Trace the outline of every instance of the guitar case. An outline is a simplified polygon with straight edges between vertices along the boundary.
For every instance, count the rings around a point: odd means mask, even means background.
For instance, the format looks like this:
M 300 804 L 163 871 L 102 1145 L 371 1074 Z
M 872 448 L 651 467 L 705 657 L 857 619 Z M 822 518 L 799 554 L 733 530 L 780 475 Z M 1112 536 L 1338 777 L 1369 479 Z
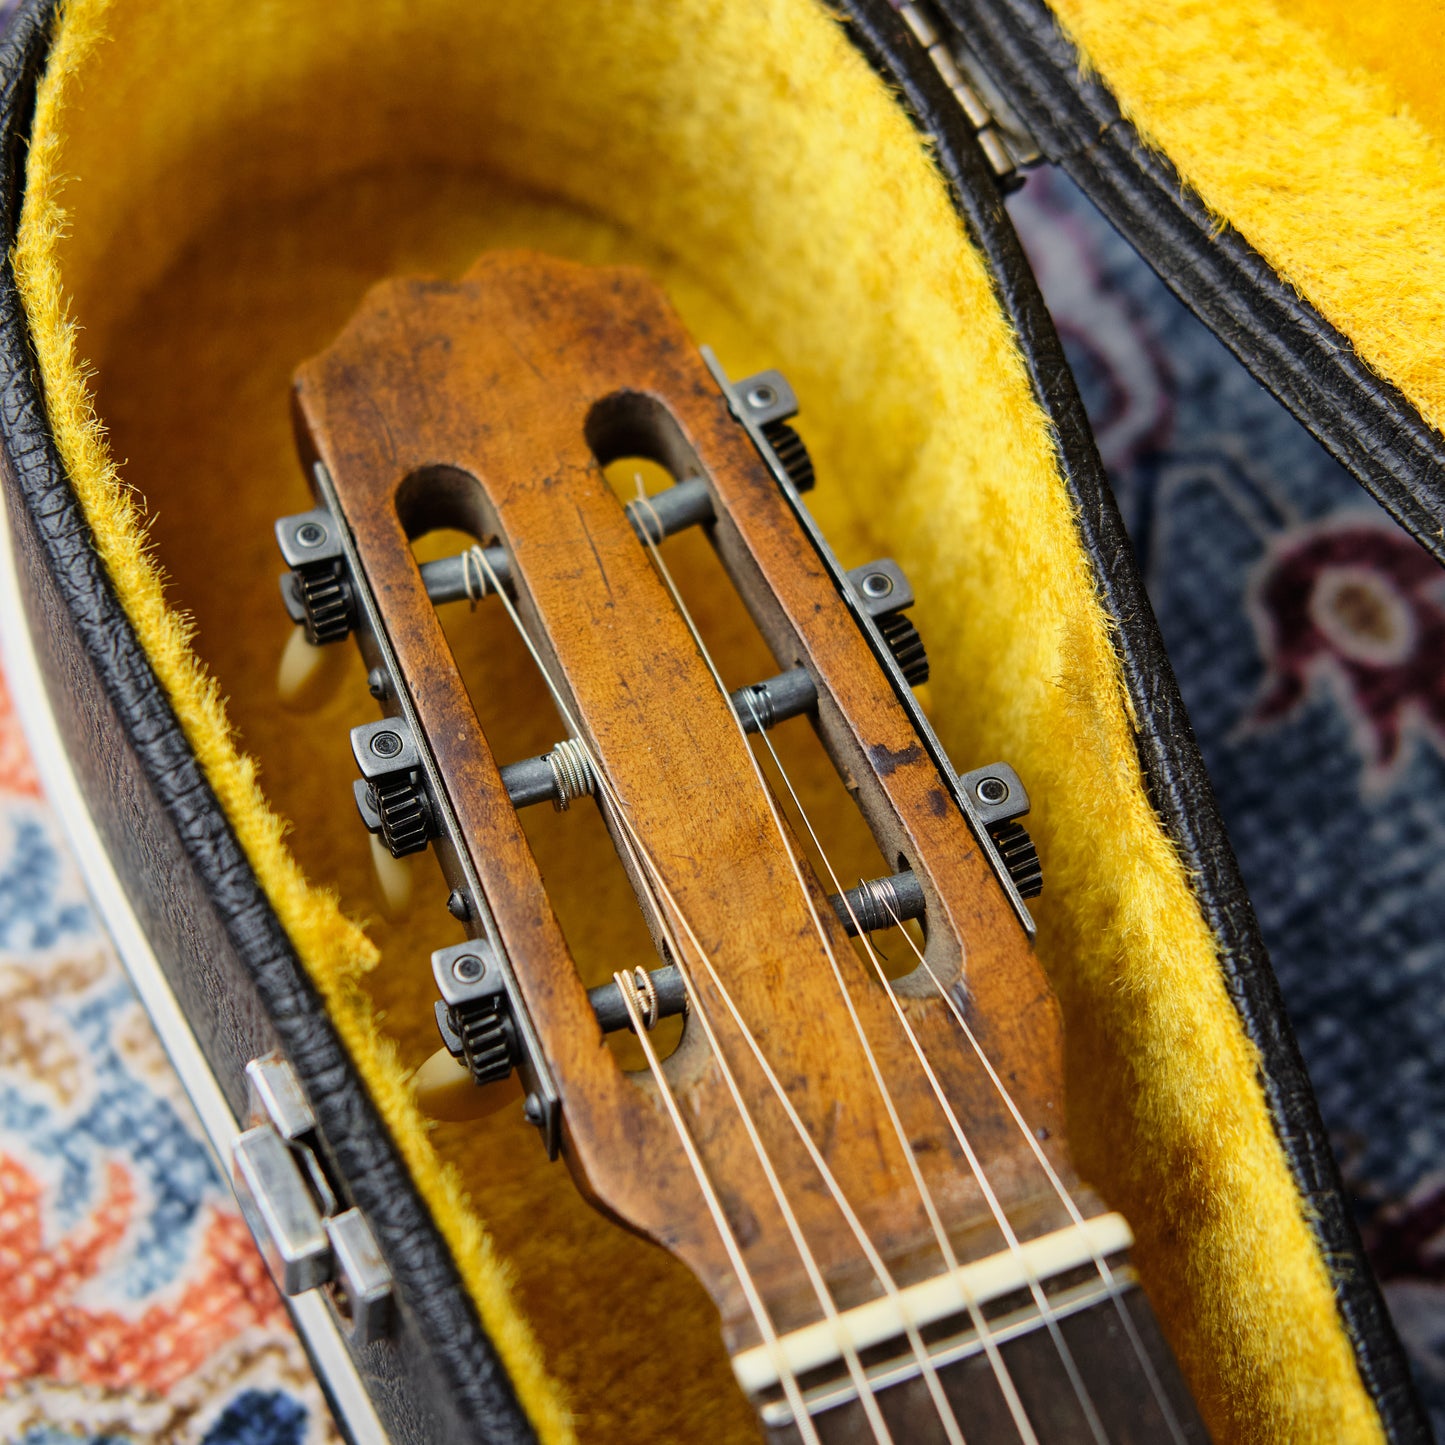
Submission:
M 1142 1281 L 1218 1442 L 1427 1441 L 1430 1433 L 1355 1230 L 1271 968 L 1069 370 L 1001 199 L 1017 165 L 1040 156 L 1066 168 L 1184 299 L 1423 545 L 1445 558 L 1445 381 L 1438 366 L 1445 169 L 1433 148 L 1445 118 L 1406 5 L 1365 17 L 1327 0 L 1280 11 L 1268 0 L 1162 8 L 1126 0 L 940 0 L 939 8 L 809 0 L 351 3 L 25 0 L 3 37 L 0 334 L 9 653 L 36 746 L 101 908 L 224 1164 L 255 1111 L 254 1060 L 285 1061 L 312 1115 L 306 1137 L 344 1209 L 360 1211 L 380 1256 L 374 1300 L 309 1288 L 289 1304 L 352 1438 L 465 1442 L 756 1438 L 703 1294 L 673 1260 L 593 1214 L 514 1109 L 468 1126 L 424 1121 L 406 1079 L 436 1044 L 428 953 L 453 939 L 429 904 L 402 925 L 374 917 L 364 836 L 351 805 L 347 728 L 375 715 L 359 671 L 321 712 L 297 720 L 276 705 L 274 663 L 290 627 L 277 598 L 272 521 L 310 505 L 286 412 L 290 372 L 334 337 L 370 284 L 391 274 L 457 275 L 490 246 L 647 266 L 734 376 L 779 365 L 794 383 L 819 477 L 814 509 L 842 555 L 894 555 L 909 571 L 933 665 L 929 711 L 960 769 L 1004 755 L 1029 784 L 1046 880 L 1036 946 L 1064 1009 L 1069 1137 L 1083 1177 L 1132 1222 Z M 486 685 L 522 689 L 520 662 L 481 658 Z

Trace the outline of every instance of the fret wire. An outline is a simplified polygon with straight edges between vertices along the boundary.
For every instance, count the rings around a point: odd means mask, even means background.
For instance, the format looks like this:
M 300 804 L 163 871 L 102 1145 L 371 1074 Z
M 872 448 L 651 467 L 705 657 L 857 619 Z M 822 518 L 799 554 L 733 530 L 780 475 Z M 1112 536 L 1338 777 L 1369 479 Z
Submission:
M 1090 1243 L 1093 1262 L 1102 1280 L 1110 1286 L 1121 1323 L 1175 1445 L 1186 1445 L 1186 1439 L 1176 1413 L 1119 1291 L 1112 1289 L 1115 1273 L 1101 1252 L 1094 1246 L 1081 1213 L 977 1038 L 950 990 L 946 988 L 886 897 L 884 903 L 920 963 L 949 1009 L 1077 1228 Z
M 1131 1269 L 1114 1272 L 1110 1285 L 1099 1282 L 1078 1285 L 1050 1297 L 1056 1317 L 1063 1320 L 1098 1306 L 1108 1300 L 1121 1301 L 1125 1291 L 1138 1285 Z M 927 1347 L 936 1368 L 943 1368 L 983 1353 L 982 1340 L 970 1333 L 938 1341 Z M 989 1321 L 995 1341 L 1005 1345 L 1042 1327 L 1042 1320 L 1035 1308 L 1016 1310 Z M 813 1386 L 803 1393 L 806 1407 L 815 1419 L 828 1411 L 850 1403 L 854 1398 L 843 1383 Z M 869 1366 L 868 1375 L 873 1390 L 901 1385 L 917 1376 L 916 1362 L 902 1358 Z M 785 1401 L 774 1401 L 760 1412 L 766 1425 L 778 1428 L 792 1421 Z

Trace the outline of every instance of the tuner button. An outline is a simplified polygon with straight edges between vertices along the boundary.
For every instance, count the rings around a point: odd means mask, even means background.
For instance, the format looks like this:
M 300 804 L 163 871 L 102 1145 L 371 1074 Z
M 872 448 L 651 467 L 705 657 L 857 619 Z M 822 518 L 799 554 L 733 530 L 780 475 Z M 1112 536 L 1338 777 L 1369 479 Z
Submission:
M 431 1118 L 447 1122 L 472 1122 L 492 1115 L 523 1097 L 522 1083 L 515 1076 L 506 1082 L 478 1090 L 466 1063 L 447 1047 L 436 1051 L 417 1071 L 411 1082 L 418 1107 Z
M 763 434 L 772 448 L 779 462 L 799 493 L 806 493 L 815 485 L 815 470 L 806 446 L 797 432 L 786 421 L 772 421 L 762 428 Z
M 413 864 L 409 858 L 393 856 L 379 836 L 373 834 L 369 840 L 373 870 L 378 895 L 385 917 L 394 923 L 401 920 L 409 913 L 414 891 L 414 875 Z
M 291 628 L 277 668 L 276 687 L 278 700 L 286 710 L 301 713 L 315 711 L 334 699 L 346 674 L 346 656 L 344 650 L 319 648 L 309 641 L 304 626 Z
M 1013 820 L 991 829 L 992 836 L 1002 859 L 1021 897 L 1028 899 L 1040 895 L 1043 887 L 1041 862 L 1035 845 L 1022 823 Z
M 373 785 L 372 795 L 383 841 L 393 858 L 399 859 L 426 848 L 432 832 L 431 812 L 424 789 L 412 774 L 379 781 Z
M 917 628 L 903 612 L 893 612 L 877 618 L 877 626 L 908 684 L 914 688 L 927 682 L 930 675 L 930 667 L 924 646 Z

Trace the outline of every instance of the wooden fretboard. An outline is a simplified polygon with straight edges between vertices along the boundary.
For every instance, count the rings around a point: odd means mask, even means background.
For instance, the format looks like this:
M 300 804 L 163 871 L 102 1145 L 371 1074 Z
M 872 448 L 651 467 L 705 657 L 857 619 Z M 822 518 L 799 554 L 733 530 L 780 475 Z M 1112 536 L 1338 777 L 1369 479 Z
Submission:
M 1208 1435 L 1145 1297 L 1132 1285 L 1118 1294 L 1062 1316 L 1058 1324 L 1108 1445 L 1173 1445 L 1176 1438 L 1190 1445 L 1207 1445 Z M 1040 1320 L 1001 1342 L 1000 1353 L 1040 1445 L 1091 1445 L 1094 1436 L 1052 1335 Z M 969 1445 L 1016 1445 L 1021 1438 L 989 1358 L 976 1345 L 941 1351 L 936 1373 Z M 916 1370 L 874 1391 L 893 1441 L 913 1445 L 943 1445 L 947 1438 L 929 1389 Z M 816 1386 L 810 1400 L 815 1428 L 822 1445 L 874 1445 L 875 1434 L 844 1373 L 835 1389 L 840 1402 L 823 1409 Z M 767 1429 L 768 1445 L 797 1445 L 801 1435 L 791 1422 Z M 1120 1317 L 1120 1304 L 1127 1311 L 1153 1380 Z M 1173 1413 L 1177 1437 L 1166 1422 L 1161 1396 Z M 765 1425 L 786 1410 L 776 1405 L 763 1413 Z

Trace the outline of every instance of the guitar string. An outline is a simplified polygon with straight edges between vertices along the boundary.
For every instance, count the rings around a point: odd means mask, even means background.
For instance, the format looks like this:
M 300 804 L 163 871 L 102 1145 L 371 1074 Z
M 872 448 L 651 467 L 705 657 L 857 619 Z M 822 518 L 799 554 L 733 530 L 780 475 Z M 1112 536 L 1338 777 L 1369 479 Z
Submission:
M 1097 1445 L 1109 1445 L 1107 1434 L 1080 1373 L 1072 1352 L 1063 1336 L 1058 1319 L 1034 1270 L 1029 1262 L 973 1147 L 964 1130 L 956 1112 L 947 1098 L 906 1014 L 889 983 L 871 939 L 862 928 L 834 867 L 772 741 L 762 724 L 750 695 L 747 699 L 757 735 L 765 745 L 820 858 L 827 870 L 835 890 L 843 899 L 856 933 L 876 972 L 880 982 L 939 1103 L 976 1179 L 1010 1251 L 1014 1255 L 1028 1282 L 1030 1293 L 1050 1335 L 1090 1431 Z M 643 537 L 653 561 L 669 590 L 721 692 L 727 697 L 727 690 L 700 633 L 650 532 L 644 529 Z M 913 1163 L 912 1153 L 893 1108 L 886 1086 L 879 1072 L 864 1030 L 850 999 L 844 982 L 815 912 L 814 919 L 824 940 L 839 988 L 874 1072 L 880 1091 L 883 1095 L 905 1151 Z M 915 1177 L 942 1246 L 945 1260 L 955 1269 L 956 1263 L 920 1174 L 915 1167 Z M 1112 1279 L 1082 1224 L 1077 1208 L 1068 1197 L 1056 1175 L 1049 1170 L 1055 1186 L 1085 1237 L 1107 1283 Z M 1137 1344 L 1137 1332 L 1132 1329 L 1132 1321 L 1125 1318 L 1125 1330 L 1136 1343 L 1136 1351 L 1152 1385 L 1157 1384 L 1157 1377 Z M 1016 1106 L 995 1073 L 990 1069 L 994 1081 L 1013 1116 L 1019 1118 Z M 655 522 L 659 521 L 638 476 L 637 481 L 637 500 L 652 513 Z M 1043 1158 L 1037 1143 L 1025 1128 L 1025 1134 L 1036 1153 Z M 923 958 L 913 939 L 905 930 L 901 930 L 911 947 Z M 767 787 L 754 755 L 754 766 L 760 781 Z M 1115 1298 L 1123 1316 L 1127 1314 L 1115 1293 Z M 807 890 L 799 874 L 799 881 L 806 898 Z M 1172 1412 L 1165 1406 L 1166 1419 L 1172 1419 Z M 1164 1402 L 1156 1388 L 1156 1396 L 1163 1406 Z M 659 524 L 657 533 L 660 537 L 664 533 Z M 929 974 L 938 982 L 930 967 Z M 780 822 L 774 809 L 775 821 Z
M 654 895 L 656 914 L 688 990 L 689 1000 L 702 1025 L 790 1233 L 827 1318 L 833 1325 L 862 1406 L 878 1445 L 891 1445 L 891 1438 L 852 1340 L 840 1328 L 837 1310 L 750 1113 L 685 965 L 685 956 L 667 921 L 667 910 Z M 567 726 L 571 729 L 594 777 L 605 791 L 635 866 L 653 875 L 654 885 L 663 883 L 660 875 L 615 790 L 597 765 L 545 663 L 522 624 L 516 610 L 499 585 L 480 548 L 473 548 L 481 568 L 485 568 L 513 623 L 532 656 Z M 681 918 L 677 901 L 664 886 L 669 907 Z M 951 1445 L 965 1445 L 960 1431 L 950 1434 Z M 789 1405 L 796 1410 L 805 1407 L 789 1395 Z M 694 935 L 694 946 L 701 949 Z
M 651 860 L 644 860 L 653 874 L 653 884 L 662 890 L 679 922 L 686 931 L 713 987 L 718 993 L 814 1165 L 888 1297 L 898 1309 L 907 1340 L 952 1445 L 963 1445 L 963 1434 L 937 1378 L 936 1369 L 921 1336 L 906 1309 L 896 1283 L 824 1159 L 713 965 Z M 705 1008 L 687 971 L 680 969 L 692 1008 L 702 1022 L 716 1054 L 722 1058 Z M 673 935 L 665 934 L 676 959 L 682 952 Z M 851 1344 L 845 1333 L 838 1338 L 845 1350 Z M 735 1097 L 736 1105 L 745 1112 L 745 1105 Z M 866 1388 L 871 1395 L 874 1386 L 868 1381 Z
M 760 728 L 758 735 L 764 743 L 837 893 L 843 898 L 859 940 L 863 946 L 924 1073 L 977 1182 L 996 1223 L 1028 1283 L 1030 1293 L 1056 1349 L 1096 1445 L 1109 1445 L 1108 1437 L 1044 1289 L 1004 1211 L 975 1150 L 944 1091 L 906 1013 L 889 982 L 870 936 L 861 928 L 851 902 L 784 765 L 767 733 Z
M 906 1338 L 923 1374 L 951 1445 L 964 1445 L 963 1436 L 920 1334 L 903 1303 L 898 1287 L 847 1199 L 713 965 L 710 958 L 634 828 L 609 779 L 596 767 L 560 690 L 479 546 L 473 549 L 480 570 L 485 571 L 540 672 L 562 718 L 588 759 L 593 775 L 612 803 L 614 816 L 635 844 L 634 857 L 643 861 L 655 887 L 668 902 L 755 1059 L 885 1291 L 903 1319 Z M 674 940 L 672 948 L 692 1006 L 699 1019 L 706 1019 L 706 1011 L 685 965 L 685 956 Z
M 842 1000 L 851 1020 L 945 1262 L 956 1281 L 958 1261 L 879 1064 L 848 989 L 830 939 L 803 876 L 799 862 L 790 845 L 781 812 L 744 730 L 729 701 L 729 710 L 747 748 L 749 758 L 827 958 Z M 975 1300 L 965 1297 L 965 1304 L 976 1333 L 984 1349 L 1024 1445 L 1038 1445 L 1037 1438 L 991 1329 Z M 647 529 L 643 529 L 643 538 L 654 565 L 667 588 L 722 696 L 730 698 L 725 684 L 668 567 Z M 915 1040 L 914 1052 L 927 1067 Z M 772 749 L 764 728 L 758 731 Z M 639 496 L 646 501 L 642 492 L 639 477 Z
M 1113 1299 L 1117 1313 L 1175 1445 L 1187 1445 L 1184 1433 L 1126 1305 L 1113 1271 L 1087 1230 L 1085 1220 L 991 1061 L 985 1052 L 951 992 L 942 982 L 911 935 L 906 930 L 890 901 L 884 898 L 884 904 L 955 1019 L 1051 1184 L 1086 1243 L 1101 1278 Z
M 699 1000 L 692 1005 L 726 1082 L 730 1094 L 769 1183 L 770 1188 L 821 1307 L 840 1344 L 850 1376 L 878 1445 L 892 1445 L 892 1438 L 852 1340 L 842 1328 L 838 1310 L 747 1106 L 705 1009 Z M 629 818 L 619 817 L 620 808 L 614 807 L 613 813 L 623 826 L 622 840 L 636 869 L 651 871 L 640 855 L 641 842 Z M 684 954 L 667 918 L 667 908 L 653 890 L 649 889 L 663 935 L 674 959 L 681 959 Z M 691 1003 L 695 997 L 688 972 L 679 967 Z
M 822 1445 L 811 1417 L 806 1410 L 798 1381 L 789 1364 L 767 1310 L 743 1258 L 740 1247 L 682 1115 L 673 1092 L 645 1030 L 633 996 L 625 985 L 623 973 L 615 973 L 614 979 L 634 1032 L 638 1038 L 670 1119 L 678 1135 L 736 1275 L 776 1368 L 805 1445 Z

